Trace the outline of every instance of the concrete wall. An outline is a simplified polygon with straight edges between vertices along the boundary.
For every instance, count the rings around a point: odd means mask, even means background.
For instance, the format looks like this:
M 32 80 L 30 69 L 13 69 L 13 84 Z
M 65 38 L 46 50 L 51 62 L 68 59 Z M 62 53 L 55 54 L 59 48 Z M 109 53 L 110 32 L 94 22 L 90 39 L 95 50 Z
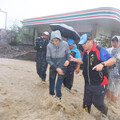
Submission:
M 76 24 L 78 25 L 73 26 L 75 30 L 79 33 L 90 32 L 92 32 L 92 27 L 94 26 L 90 25 L 82 25 Z

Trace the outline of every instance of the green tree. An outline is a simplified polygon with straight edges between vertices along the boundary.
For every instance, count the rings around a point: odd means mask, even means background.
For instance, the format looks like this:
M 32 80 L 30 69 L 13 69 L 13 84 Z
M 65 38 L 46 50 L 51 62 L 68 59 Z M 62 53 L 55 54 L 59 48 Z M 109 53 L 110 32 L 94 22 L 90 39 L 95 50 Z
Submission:
M 13 24 L 11 27 L 4 32 L 2 39 L 10 43 L 11 44 L 16 45 L 20 42 L 22 37 L 21 37 L 23 33 L 23 27 L 18 26 L 17 24 Z

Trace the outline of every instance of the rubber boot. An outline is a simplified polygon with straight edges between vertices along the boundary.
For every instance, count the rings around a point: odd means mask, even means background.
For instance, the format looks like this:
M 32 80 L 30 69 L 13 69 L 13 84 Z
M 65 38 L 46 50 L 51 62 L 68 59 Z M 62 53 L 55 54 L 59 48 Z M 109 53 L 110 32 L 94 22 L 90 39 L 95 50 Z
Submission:
M 107 116 L 108 109 L 109 108 L 105 105 L 101 112 L 105 115 Z
M 45 82 L 45 78 L 42 78 L 42 81 Z
M 87 111 L 86 112 L 90 113 L 91 109 L 91 105 L 89 105 L 83 104 L 83 108 Z

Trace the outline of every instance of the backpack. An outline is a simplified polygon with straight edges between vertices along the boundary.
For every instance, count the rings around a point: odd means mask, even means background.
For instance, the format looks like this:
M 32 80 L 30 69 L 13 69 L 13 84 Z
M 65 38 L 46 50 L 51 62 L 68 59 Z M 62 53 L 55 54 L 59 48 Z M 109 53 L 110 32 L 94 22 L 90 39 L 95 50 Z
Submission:
M 39 37 L 36 39 L 36 49 L 41 50 L 43 49 L 45 45 L 45 41 L 47 40 L 43 39 L 45 38 Z

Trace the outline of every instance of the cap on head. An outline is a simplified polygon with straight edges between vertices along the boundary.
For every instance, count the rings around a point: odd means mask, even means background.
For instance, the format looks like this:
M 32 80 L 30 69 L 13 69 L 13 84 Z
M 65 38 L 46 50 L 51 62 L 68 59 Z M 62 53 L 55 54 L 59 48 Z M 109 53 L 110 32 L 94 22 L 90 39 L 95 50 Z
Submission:
M 46 31 L 41 34 L 44 35 L 49 36 L 49 32 Z
M 67 43 L 70 45 L 74 44 L 74 40 L 73 39 L 69 39 L 68 38 Z
M 92 40 L 92 36 L 89 34 L 83 34 L 80 39 L 80 41 L 81 42 L 77 43 L 82 45 L 85 44 L 88 40 Z

